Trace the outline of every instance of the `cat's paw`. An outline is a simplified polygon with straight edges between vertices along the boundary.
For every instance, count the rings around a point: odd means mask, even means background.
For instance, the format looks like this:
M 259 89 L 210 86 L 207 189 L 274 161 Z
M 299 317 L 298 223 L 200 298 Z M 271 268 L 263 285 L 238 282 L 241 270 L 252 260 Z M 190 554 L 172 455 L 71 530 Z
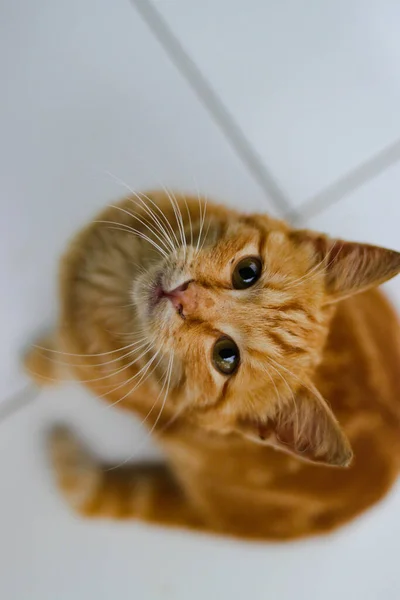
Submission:
M 69 429 L 63 426 L 56 426 L 51 431 L 48 437 L 48 452 L 57 483 L 67 501 L 74 510 L 82 513 L 87 514 L 101 486 L 103 473 L 101 468 L 96 461 L 72 433 Z

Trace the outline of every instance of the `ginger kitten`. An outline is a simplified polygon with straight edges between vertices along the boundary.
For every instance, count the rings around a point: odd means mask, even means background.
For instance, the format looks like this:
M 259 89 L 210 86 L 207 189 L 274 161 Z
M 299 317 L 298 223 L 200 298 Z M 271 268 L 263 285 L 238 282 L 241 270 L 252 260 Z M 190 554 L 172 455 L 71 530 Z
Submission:
M 247 215 L 211 203 L 206 207 L 195 198 L 158 192 L 133 196 L 106 210 L 74 239 L 62 260 L 60 278 L 60 320 L 52 336 L 33 348 L 26 358 L 27 368 L 40 384 L 55 382 L 66 368 L 102 400 L 134 413 L 144 421 L 165 454 L 165 464 L 133 464 L 109 471 L 100 464 L 65 430 L 56 429 L 49 446 L 58 484 L 73 509 L 86 516 L 142 519 L 147 522 L 256 539 L 279 540 L 324 533 L 348 521 L 382 498 L 396 479 L 400 466 L 400 338 L 397 317 L 383 296 L 373 288 L 400 272 L 400 253 L 373 246 L 335 240 L 318 233 L 297 230 L 265 215 Z

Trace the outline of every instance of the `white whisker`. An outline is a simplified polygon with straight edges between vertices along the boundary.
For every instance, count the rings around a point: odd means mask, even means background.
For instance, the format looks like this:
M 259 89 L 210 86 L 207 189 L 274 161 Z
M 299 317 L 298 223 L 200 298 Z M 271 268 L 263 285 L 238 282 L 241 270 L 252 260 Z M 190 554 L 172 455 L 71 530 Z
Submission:
M 167 374 L 162 387 L 159 395 L 157 399 L 158 399 L 162 392 L 165 386 L 166 381 L 166 389 L 163 400 L 161 408 L 155 422 L 150 430 L 148 436 L 149 434 L 149 438 L 155 430 L 157 425 L 159 421 L 165 405 L 169 390 L 173 365 L 174 357 L 173 353 L 171 355 L 167 370 Z
M 300 434 L 299 427 L 299 420 L 298 409 L 294 393 L 287 380 L 269 361 L 269 360 L 273 360 L 273 359 L 269 357 L 268 362 L 270 367 L 275 371 L 285 384 L 287 387 L 291 396 L 291 397 L 293 403 L 296 415 L 296 425 L 295 434 L 296 436 Z M 277 365 L 279 364 L 275 361 L 274 361 Z M 280 366 L 282 367 L 282 365 L 278 365 Z
M 143 220 L 141 218 L 127 210 L 120 207 L 116 205 L 109 205 L 110 208 L 113 208 L 120 211 L 137 220 L 138 221 L 148 229 L 158 240 L 163 245 L 167 252 L 171 251 L 170 250 L 169 245 L 168 247 L 166 240 L 161 237 L 156 232 L 152 226 L 148 224 L 148 220 L 147 219 Z
M 145 350 L 140 355 L 130 362 L 122 367 L 118 369 L 106 374 L 106 375 L 94 378 L 84 379 L 79 378 L 79 383 L 91 383 L 101 381 L 117 375 L 132 366 L 142 358 L 153 346 L 152 342 L 146 342 L 134 350 L 129 354 L 133 354 L 145 347 Z M 57 381 L 70 381 L 70 379 L 65 380 L 58 378 Z
M 316 391 L 312 389 L 309 385 L 304 382 L 296 375 L 288 369 L 276 361 L 270 356 L 269 355 L 269 360 L 274 362 L 277 366 L 285 371 L 294 378 L 305 388 L 311 392 L 314 396 L 318 397 Z
M 174 245 L 174 249 L 178 249 L 179 247 L 179 242 L 174 229 L 172 225 L 167 217 L 164 212 L 159 205 L 156 204 L 150 197 L 143 193 L 139 195 L 142 196 L 149 202 L 153 205 L 155 209 L 157 209 L 160 215 L 163 219 L 166 225 L 169 229 L 175 241 L 176 245 Z
M 190 245 L 192 248 L 193 244 L 193 227 L 191 215 L 187 201 L 186 196 L 184 196 L 184 201 L 188 217 L 190 232 Z
M 207 202 L 206 198 L 204 198 L 204 205 L 202 208 L 201 200 L 198 196 L 199 202 L 200 223 L 200 227 L 196 246 L 195 254 L 198 255 L 200 248 L 199 248 L 204 226 L 205 218 L 206 214 Z
M 163 385 L 156 399 L 149 412 L 141 423 L 144 424 L 154 408 L 162 394 L 165 387 L 165 391 L 160 411 L 153 426 L 141 444 L 135 449 L 134 453 L 118 464 L 105 470 L 110 471 L 117 469 L 121 467 L 133 459 L 137 454 L 146 441 L 148 437 L 150 437 L 154 430 L 165 406 L 165 405 L 169 390 L 171 377 L 173 362 L 173 355 L 171 355 L 168 366 L 167 368 Z
M 182 215 L 178 204 L 175 197 L 171 196 L 170 192 L 163 186 L 164 191 L 168 197 L 174 212 L 175 217 L 181 239 L 181 244 L 183 248 L 184 252 L 185 259 L 186 261 L 186 245 Z
M 32 347 L 48 352 L 54 353 L 55 354 L 59 354 L 67 356 L 80 357 L 96 357 L 109 355 L 118 352 L 123 351 L 134 346 L 136 342 L 134 342 L 115 350 L 111 350 L 106 352 L 98 353 L 78 354 L 80 353 L 71 353 L 44 347 L 36 344 L 32 344 Z
M 200 253 L 204 246 L 204 244 L 207 238 L 211 224 L 211 220 L 210 219 L 206 230 L 205 231 L 203 238 L 203 240 L 198 251 L 198 253 Z
M 105 366 L 121 360 L 129 356 L 134 352 L 142 346 L 139 346 L 139 348 L 131 350 L 128 352 L 122 355 L 107 361 L 103 362 L 87 364 L 77 363 L 72 363 L 68 361 L 64 361 L 47 356 L 43 350 L 43 358 L 53 363 L 67 366 L 72 367 L 78 367 L 89 368 L 101 366 Z M 133 348 L 146 340 L 146 337 L 144 337 L 132 344 Z M 82 358 L 86 358 L 91 355 L 82 355 Z
M 158 226 L 159 230 L 165 237 L 171 247 L 171 250 L 174 251 L 175 247 L 172 239 L 159 219 L 155 213 L 143 200 L 140 195 L 136 192 L 125 182 L 121 179 L 110 172 L 106 170 L 106 174 L 108 175 L 119 184 L 129 191 L 140 203 L 146 212 L 152 219 L 154 223 Z M 149 198 L 144 194 L 142 194 L 161 214 L 167 222 L 168 226 L 169 223 L 164 214 L 158 206 Z M 138 202 L 134 202 L 133 198 L 129 198 L 130 201 L 137 206 Z
M 176 249 L 172 238 L 170 234 L 166 229 L 164 225 L 160 220 L 156 214 L 154 210 L 149 207 L 140 196 L 138 193 L 132 192 L 137 199 L 136 203 L 131 197 L 129 200 L 136 205 L 137 205 L 139 201 L 143 208 L 152 219 L 167 242 L 172 252 Z
M 138 382 L 123 396 L 113 403 L 109 404 L 105 407 L 106 410 L 118 404 L 135 391 L 143 381 L 143 379 L 146 375 L 150 367 L 160 352 L 159 349 L 148 362 L 133 376 L 126 381 L 123 382 L 118 386 L 112 390 L 105 393 L 99 397 L 101 398 L 114 393 L 117 390 L 133 381 L 140 375 L 143 373 Z M 156 368 L 159 363 L 157 363 L 153 370 Z
M 128 225 L 116 222 L 104 220 L 96 220 L 95 223 L 107 224 L 111 226 L 110 229 L 114 229 L 124 231 L 128 233 L 131 233 L 137 236 L 147 242 L 155 248 L 166 258 L 168 258 L 168 256 L 164 249 L 162 249 L 159 245 L 146 235 L 138 230 L 133 228 Z
M 178 213 L 180 224 L 181 236 L 182 240 L 182 244 L 184 252 L 184 259 L 186 262 L 187 250 L 187 243 L 185 233 L 185 227 L 184 223 L 183 216 L 179 203 L 176 197 L 172 191 L 171 193 L 172 197 L 175 203 Z

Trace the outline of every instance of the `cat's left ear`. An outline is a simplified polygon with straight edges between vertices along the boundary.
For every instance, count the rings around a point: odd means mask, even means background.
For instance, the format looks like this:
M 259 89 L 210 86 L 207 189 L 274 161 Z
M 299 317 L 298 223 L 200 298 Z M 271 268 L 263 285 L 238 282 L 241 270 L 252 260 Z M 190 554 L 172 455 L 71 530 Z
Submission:
M 380 285 L 400 273 L 400 253 L 395 251 L 371 245 L 335 239 L 309 231 L 294 231 L 291 238 L 298 242 L 310 244 L 315 255 L 315 264 L 325 268 L 326 278 L 327 302 L 331 303 L 373 287 Z
M 353 453 L 349 442 L 329 407 L 317 390 L 310 385 L 309 387 L 302 387 L 291 400 L 278 407 L 274 416 L 265 418 L 257 416 L 241 420 L 238 425 L 237 432 L 254 441 L 265 444 L 294 455 L 304 460 L 327 465 L 345 467 L 349 465 L 352 459 Z

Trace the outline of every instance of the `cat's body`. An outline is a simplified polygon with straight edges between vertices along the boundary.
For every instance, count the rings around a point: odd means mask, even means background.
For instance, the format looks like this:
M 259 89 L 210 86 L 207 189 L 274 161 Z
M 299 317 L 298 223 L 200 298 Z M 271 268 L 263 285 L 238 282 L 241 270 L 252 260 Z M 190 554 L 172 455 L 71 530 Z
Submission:
M 370 247 L 342 244 L 338 248 L 321 236 L 291 230 L 286 224 L 262 216 L 248 217 L 211 204 L 205 222 L 211 224 L 208 234 L 196 199 L 179 197 L 176 206 L 164 193 L 145 196 L 147 212 L 138 200 L 125 200 L 116 208 L 110 208 L 74 240 L 61 265 L 61 315 L 58 329 L 45 344 L 49 350 L 34 349 L 27 359 L 28 367 L 42 383 L 60 377 L 65 363 L 76 378 L 108 402 L 133 411 L 147 424 L 165 453 L 166 465 L 131 465 L 108 471 L 91 459 L 67 432 L 58 431 L 53 439 L 52 452 L 60 485 L 73 507 L 88 516 L 131 517 L 165 525 L 186 527 L 256 539 L 287 539 L 326 532 L 354 517 L 383 497 L 397 477 L 400 467 L 400 334 L 396 315 L 379 291 L 371 290 L 345 299 L 341 298 L 388 279 L 400 270 L 399 254 Z M 251 290 L 229 287 L 231 268 L 240 256 L 261 256 L 264 272 Z M 240 364 L 228 378 L 211 366 L 214 340 L 232 338 L 240 349 Z M 168 255 L 168 238 L 179 248 L 176 260 Z M 172 228 L 168 227 L 155 205 L 162 209 Z M 350 467 L 351 454 L 346 435 L 355 455 Z M 310 460 L 339 466 L 314 465 Z M 158 248 L 143 238 L 148 235 Z M 183 256 L 182 240 L 188 243 Z M 178 209 L 183 218 L 179 228 Z

